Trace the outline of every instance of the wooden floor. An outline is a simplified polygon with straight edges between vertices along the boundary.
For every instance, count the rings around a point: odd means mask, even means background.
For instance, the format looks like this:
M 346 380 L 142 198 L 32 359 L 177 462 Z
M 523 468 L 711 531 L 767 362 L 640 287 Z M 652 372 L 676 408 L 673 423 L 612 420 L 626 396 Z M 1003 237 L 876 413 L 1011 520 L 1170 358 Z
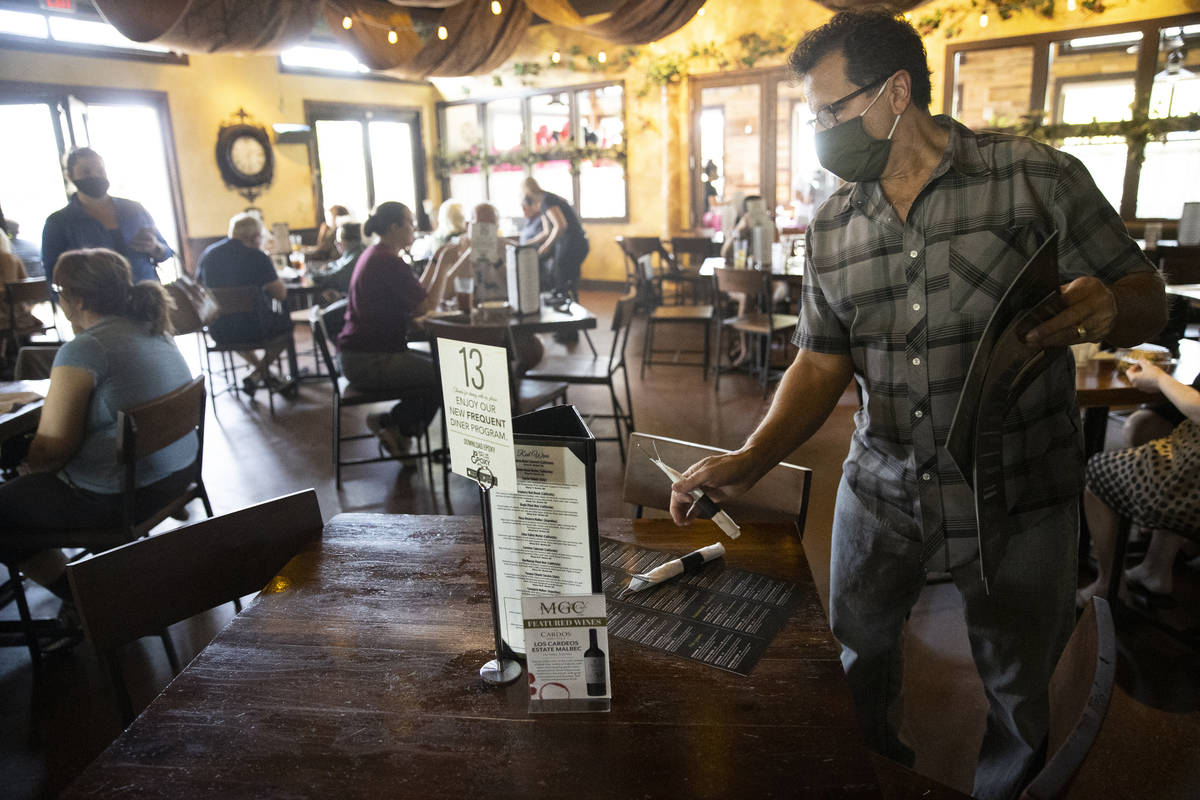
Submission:
M 220 397 L 209 411 L 204 474 L 217 514 L 300 488 L 315 487 L 326 519 L 342 511 L 478 514 L 475 484 L 452 475 L 449 502 L 427 481 L 424 470 L 385 463 L 347 469 L 342 490 L 335 490 L 329 452 L 330 400 L 327 382 L 305 382 L 296 402 L 278 401 L 275 420 L 268 413 L 264 395 L 256 404 L 234 396 Z M 1104 770 L 1082 776 L 1078 797 L 1185 798 L 1200 794 L 1200 659 L 1151 630 L 1128 624 L 1120 629 L 1121 653 L 1117 695 L 1107 723 L 1117 735 L 1107 744 Z M 120 732 L 108 681 L 86 643 L 49 663 L 41 682 L 34 682 L 25 649 L 0 647 L 0 797 L 15 798 L 53 796 Z M 951 584 L 929 585 L 914 611 L 907 632 L 905 699 L 901 736 L 917 751 L 917 770 L 968 792 L 987 707 L 970 658 L 958 595 Z M 742 375 L 723 376 L 719 395 L 697 366 L 654 365 L 638 377 L 644 320 L 637 319 L 630 342 L 631 377 L 637 430 L 728 447 L 737 447 L 766 410 L 757 383 Z M 829 538 L 834 497 L 858 399 L 848 390 L 826 425 L 788 460 L 814 468 L 814 486 L 804 545 L 823 599 L 827 599 Z M 123 654 L 135 705 L 145 706 L 171 677 L 159 641 L 147 640 Z M 619 499 L 622 466 L 614 443 L 600 443 L 597 476 L 600 516 L 629 516 Z M 228 620 L 233 608 L 228 606 L 172 628 L 181 657 L 186 661 Z M 604 317 L 593 338 L 604 353 L 612 335 L 605 328 L 617 294 L 585 292 L 581 302 Z M 603 411 L 608 397 L 602 388 L 571 388 L 570 399 L 583 410 Z M 1181 594 L 1192 613 L 1200 611 L 1197 575 L 1180 567 L 1176 569 Z M 36 612 L 53 615 L 58 602 L 36 586 L 30 593 Z M 179 345 L 194 360 L 195 343 L 185 336 Z M 3 616 L 16 614 L 10 604 Z

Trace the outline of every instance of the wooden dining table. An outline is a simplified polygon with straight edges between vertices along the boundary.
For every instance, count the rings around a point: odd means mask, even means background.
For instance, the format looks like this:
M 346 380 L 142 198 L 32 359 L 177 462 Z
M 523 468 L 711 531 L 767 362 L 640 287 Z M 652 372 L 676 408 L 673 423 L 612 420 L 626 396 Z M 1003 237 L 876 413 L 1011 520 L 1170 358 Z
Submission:
M 37 400 L 25 404 L 12 411 L 0 415 L 0 441 L 35 430 L 40 420 L 44 400 Z M 44 398 L 49 389 L 50 380 L 38 380 L 8 381 L 0 382 L 0 395 L 21 392 L 35 392 Z
M 799 599 L 793 613 L 747 678 L 616 638 L 609 639 L 612 704 L 609 713 L 531 714 L 527 679 L 499 688 L 481 682 L 478 668 L 494 654 L 490 601 L 479 517 L 340 514 L 326 523 L 323 535 L 291 560 L 265 590 L 199 654 L 99 758 L 82 773 L 63 796 L 252 797 L 488 797 L 554 798 L 803 797 L 962 797 L 898 765 L 876 765 L 859 734 L 847 684 L 799 541 L 790 525 L 746 524 L 738 541 L 725 541 L 727 564 L 797 583 Z M 667 520 L 604 519 L 600 536 L 681 553 L 721 537 L 710 521 L 682 530 Z
M 1165 398 L 1158 392 L 1147 393 L 1135 388 L 1125 377 L 1115 357 L 1098 357 L 1076 367 L 1076 400 L 1084 415 L 1084 444 L 1085 458 L 1104 449 L 1109 413 L 1112 408 L 1130 407 L 1148 403 L 1165 402 Z M 1189 385 L 1200 373 L 1200 341 L 1184 339 L 1179 341 L 1180 357 L 1172 369 L 1173 377 Z

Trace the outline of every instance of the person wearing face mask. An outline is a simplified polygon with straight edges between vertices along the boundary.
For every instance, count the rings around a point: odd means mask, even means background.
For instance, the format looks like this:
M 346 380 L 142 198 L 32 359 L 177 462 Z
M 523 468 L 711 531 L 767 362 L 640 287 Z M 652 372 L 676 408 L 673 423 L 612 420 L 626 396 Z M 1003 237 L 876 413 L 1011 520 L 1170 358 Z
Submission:
M 45 222 L 42 238 L 42 258 L 48 282 L 53 283 L 53 269 L 61 253 L 74 249 L 101 247 L 120 253 L 130 263 L 134 282 L 159 280 L 156 265 L 174 255 L 144 207 L 135 201 L 108 196 L 109 182 L 103 160 L 96 151 L 85 147 L 73 150 L 66 159 L 66 176 L 77 189 L 66 206 L 50 215 Z
M 867 742 L 879 752 L 911 765 L 914 753 L 897 737 L 904 622 L 931 570 L 949 571 L 962 597 L 973 657 L 990 705 L 975 776 L 974 797 L 1013 798 L 1036 771 L 1047 730 L 1049 677 L 1074 624 L 1078 515 L 1084 469 L 1072 361 L 1066 345 L 1092 340 L 1132 346 L 1154 335 L 1167 320 L 1163 284 L 1079 160 L 1023 137 L 976 133 L 946 116 L 930 116 L 930 74 L 921 37 L 906 21 L 881 12 L 841 12 L 802 39 L 789 59 L 815 117 L 817 154 L 823 166 L 846 181 L 817 211 L 805 239 L 805 282 L 794 344 L 799 348 L 763 420 L 741 449 L 692 464 L 673 488 L 672 515 L 685 525 L 696 487 L 718 502 L 745 491 L 819 429 L 854 377 L 864 394 L 836 502 L 831 556 L 830 619 Z M 1048 367 L 1013 404 L 1005 422 L 1004 471 L 1016 530 L 992 580 L 982 581 L 977 538 L 973 494 L 943 446 L 972 356 L 997 302 L 1032 254 L 1055 230 L 1063 309 L 1025 335 L 1027 343 L 1047 348 Z

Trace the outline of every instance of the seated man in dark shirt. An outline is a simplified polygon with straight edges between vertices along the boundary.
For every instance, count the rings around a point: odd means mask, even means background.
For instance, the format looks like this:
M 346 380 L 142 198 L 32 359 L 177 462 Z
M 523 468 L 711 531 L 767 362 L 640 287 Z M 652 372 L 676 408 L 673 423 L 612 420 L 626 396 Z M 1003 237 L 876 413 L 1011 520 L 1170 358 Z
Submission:
M 241 213 L 231 219 L 228 237 L 208 247 L 201 256 L 196 276 L 201 283 L 213 289 L 253 286 L 262 288 L 254 311 L 222 314 L 207 327 L 219 345 L 236 345 L 243 342 L 249 343 L 291 334 L 292 324 L 287 313 L 275 311 L 272 300 L 283 301 L 286 297 L 286 288 L 278 277 L 270 259 L 260 248 L 263 236 L 262 222 L 250 213 Z M 261 358 L 254 349 L 239 350 L 239 355 L 254 368 L 243 380 L 243 387 L 248 394 L 253 394 L 260 384 L 270 382 L 273 388 L 286 391 L 291 388 L 292 379 L 283 379 L 270 373 L 269 368 L 289 345 L 280 343 L 264 349 Z

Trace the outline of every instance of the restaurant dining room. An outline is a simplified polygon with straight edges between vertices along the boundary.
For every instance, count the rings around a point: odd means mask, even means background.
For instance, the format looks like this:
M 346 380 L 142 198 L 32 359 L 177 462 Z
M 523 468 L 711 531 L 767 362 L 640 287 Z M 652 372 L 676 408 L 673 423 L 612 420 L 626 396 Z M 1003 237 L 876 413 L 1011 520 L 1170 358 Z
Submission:
M 484 796 L 655 798 L 1198 798 L 1200 780 L 1200 0 L 222 0 L 0 0 L 0 795 L 6 798 Z

